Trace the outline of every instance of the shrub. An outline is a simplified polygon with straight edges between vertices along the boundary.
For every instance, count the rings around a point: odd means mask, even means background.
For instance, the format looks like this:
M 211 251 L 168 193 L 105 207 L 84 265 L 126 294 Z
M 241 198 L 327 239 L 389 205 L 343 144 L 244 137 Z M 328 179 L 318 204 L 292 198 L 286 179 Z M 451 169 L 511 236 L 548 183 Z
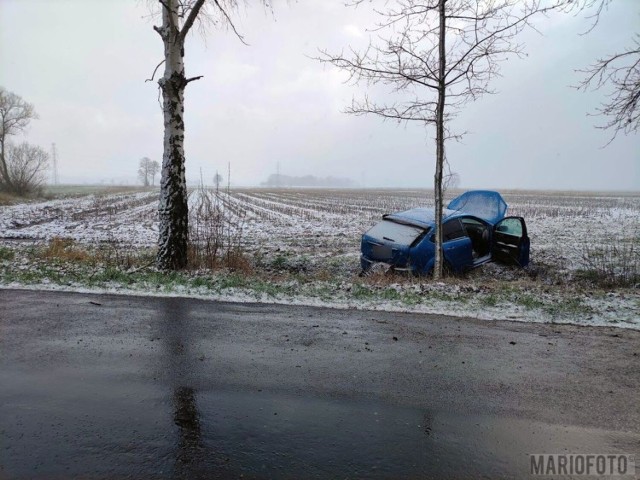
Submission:
M 49 154 L 44 150 L 38 146 L 24 142 L 16 146 L 7 142 L 3 159 L 6 163 L 7 176 L 0 177 L 0 189 L 10 193 L 14 193 L 21 196 L 33 194 L 41 194 L 43 186 L 46 180 L 46 172 L 48 168 L 49 158 Z
M 228 193 L 222 193 L 217 190 L 213 191 L 201 186 L 191 194 L 196 196 L 190 209 L 189 228 L 190 226 L 188 253 L 188 262 L 191 267 L 213 269 L 223 267 L 235 271 L 247 273 L 251 270 L 251 264 L 244 252 L 242 245 L 244 212 L 234 208 L 233 212 L 227 211 L 231 207 L 225 204 L 225 197 Z

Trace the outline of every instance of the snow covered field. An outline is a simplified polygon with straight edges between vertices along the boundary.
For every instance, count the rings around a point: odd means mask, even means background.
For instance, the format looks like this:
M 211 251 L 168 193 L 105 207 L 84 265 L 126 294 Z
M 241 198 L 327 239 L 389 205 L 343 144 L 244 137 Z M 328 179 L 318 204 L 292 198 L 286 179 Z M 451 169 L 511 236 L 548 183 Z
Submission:
M 158 194 L 154 192 L 137 192 L 139 193 L 96 195 L 92 194 L 79 197 L 10 206 L 0 206 L 0 237 L 6 239 L 24 239 L 47 240 L 55 237 L 70 238 L 83 243 L 90 243 L 110 241 L 123 242 L 132 245 L 152 245 L 158 230 L 157 217 Z
M 294 190 L 236 189 L 227 194 L 222 191 L 218 193 L 222 207 L 233 217 L 232 226 L 242 229 L 241 241 L 248 250 L 292 249 L 311 256 L 340 253 L 352 253 L 355 259 L 359 253 L 359 236 L 385 213 L 421 206 L 433 206 L 432 194 L 425 190 Z M 509 207 L 508 214 L 525 217 L 531 239 L 533 264 L 544 264 L 563 269 L 580 268 L 585 244 L 608 244 L 624 242 L 638 242 L 640 238 L 640 194 L 548 192 L 503 192 Z M 32 239 L 44 241 L 55 237 L 70 238 L 82 243 L 113 242 L 133 246 L 154 246 L 157 238 L 157 195 L 154 191 L 123 194 L 91 195 L 75 198 L 0 207 L 0 239 Z M 193 210 L 203 192 L 195 189 L 190 195 L 190 203 Z M 216 196 L 212 189 L 203 194 Z
M 426 190 L 397 190 L 257 189 L 233 189 L 229 192 L 197 189 L 191 192 L 189 201 L 193 213 L 206 195 L 224 211 L 227 224 L 247 253 L 269 261 L 278 257 L 294 271 L 313 272 L 321 269 L 343 283 L 353 282 L 359 268 L 359 240 L 362 233 L 380 219 L 381 214 L 415 207 L 433 205 L 432 194 Z M 588 267 L 584 260 L 586 248 L 621 246 L 634 252 L 626 261 L 637 262 L 640 242 L 640 193 L 595 193 L 528 191 L 502 191 L 509 206 L 507 214 L 525 216 L 531 240 L 531 268 L 537 283 L 533 285 L 518 285 L 521 290 L 532 289 L 537 302 L 563 302 L 543 289 L 565 282 L 570 285 L 572 272 Z M 158 193 L 153 191 L 111 194 L 94 194 L 71 198 L 0 207 L 0 245 L 18 250 L 25 244 L 44 245 L 53 238 L 72 238 L 77 244 L 89 246 L 108 244 L 134 250 L 155 245 L 158 230 L 157 213 Z M 638 288 L 630 288 L 604 293 L 601 305 L 589 295 L 581 300 L 583 305 L 591 305 L 593 324 L 625 323 L 640 329 Z M 522 283 L 522 273 L 490 264 L 478 270 L 463 282 L 462 288 L 476 288 L 503 279 Z M 496 302 L 484 301 L 481 313 L 471 301 L 454 313 L 494 318 L 492 311 L 502 308 L 504 318 L 517 317 L 536 320 L 536 307 L 505 311 L 500 296 Z M 458 287 L 430 285 L 427 289 L 446 293 Z M 394 309 L 394 304 L 370 302 L 372 307 Z M 433 304 L 427 311 L 448 311 L 444 306 Z M 400 290 L 419 288 L 400 281 Z M 554 298 L 540 300 L 545 294 Z

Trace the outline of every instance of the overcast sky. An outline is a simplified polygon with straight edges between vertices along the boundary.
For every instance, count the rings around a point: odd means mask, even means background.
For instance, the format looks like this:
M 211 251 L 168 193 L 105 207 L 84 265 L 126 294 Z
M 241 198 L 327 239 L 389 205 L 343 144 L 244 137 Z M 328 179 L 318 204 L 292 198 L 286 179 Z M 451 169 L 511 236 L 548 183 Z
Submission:
M 229 32 L 218 30 L 189 36 L 186 47 L 186 76 L 205 75 L 187 87 L 185 106 L 187 174 L 190 180 L 198 178 L 200 168 L 209 184 L 217 169 L 226 179 L 227 162 L 231 164 L 232 185 L 258 185 L 279 167 L 282 174 L 348 177 L 365 186 L 431 187 L 434 168 L 434 131 L 416 125 L 401 126 L 372 117 L 354 117 L 341 113 L 353 96 L 361 98 L 365 88 L 343 83 L 344 74 L 310 59 L 321 48 L 337 51 L 349 45 L 363 45 L 375 18 L 368 8 L 347 8 L 338 0 L 300 0 L 296 2 L 277 2 L 273 14 L 254 7 L 238 13 L 237 24 L 250 46 L 244 46 Z M 60 180 L 68 182 L 135 181 L 138 160 L 144 156 L 162 161 L 162 117 L 155 83 L 145 81 L 162 58 L 162 42 L 153 30 L 146 3 L 133 0 L 0 0 L 0 85 L 33 103 L 39 115 L 24 137 L 49 150 L 53 141 L 57 145 Z M 529 56 L 523 60 L 513 59 L 502 66 L 502 77 L 492 85 L 499 92 L 467 106 L 452 126 L 470 132 L 461 143 L 450 143 L 447 152 L 452 170 L 460 175 L 462 187 L 572 189 L 640 189 L 640 135 L 621 136 L 604 148 L 612 133 L 593 128 L 599 119 L 587 116 L 604 98 L 604 92 L 581 93 L 571 88 L 581 77 L 574 71 L 609 53 L 625 49 L 640 24 L 640 0 L 615 0 L 591 34 L 579 36 L 590 25 L 584 18 L 561 14 L 537 23 L 543 35 L 532 32 L 521 36 Z

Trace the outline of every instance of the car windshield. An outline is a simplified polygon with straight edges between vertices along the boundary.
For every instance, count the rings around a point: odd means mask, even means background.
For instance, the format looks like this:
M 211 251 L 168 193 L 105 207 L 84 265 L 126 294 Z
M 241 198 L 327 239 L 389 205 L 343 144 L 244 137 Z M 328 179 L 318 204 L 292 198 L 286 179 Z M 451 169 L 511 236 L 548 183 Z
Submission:
M 411 245 L 419 236 L 425 232 L 425 229 L 415 226 L 397 223 L 389 220 L 384 220 L 377 224 L 366 233 L 367 235 L 376 239 L 389 241 L 400 244 Z

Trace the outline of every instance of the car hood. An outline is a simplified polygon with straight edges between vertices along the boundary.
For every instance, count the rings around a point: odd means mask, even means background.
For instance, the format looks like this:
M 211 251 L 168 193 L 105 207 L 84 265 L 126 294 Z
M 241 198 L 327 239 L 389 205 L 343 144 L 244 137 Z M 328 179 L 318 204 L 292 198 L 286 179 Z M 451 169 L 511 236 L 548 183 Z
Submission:
M 493 224 L 497 223 L 504 218 L 507 208 L 507 204 L 499 193 L 494 191 L 478 190 L 472 190 L 465 193 L 454 199 L 449 203 L 447 208 L 458 212 L 472 215 L 485 220 Z
M 417 226 L 423 228 L 428 228 L 433 227 L 435 220 L 435 214 L 434 209 L 424 208 L 420 207 L 396 213 L 383 215 L 383 219 L 388 219 L 398 223 L 404 223 L 404 224 Z M 443 219 L 458 212 L 443 208 Z

